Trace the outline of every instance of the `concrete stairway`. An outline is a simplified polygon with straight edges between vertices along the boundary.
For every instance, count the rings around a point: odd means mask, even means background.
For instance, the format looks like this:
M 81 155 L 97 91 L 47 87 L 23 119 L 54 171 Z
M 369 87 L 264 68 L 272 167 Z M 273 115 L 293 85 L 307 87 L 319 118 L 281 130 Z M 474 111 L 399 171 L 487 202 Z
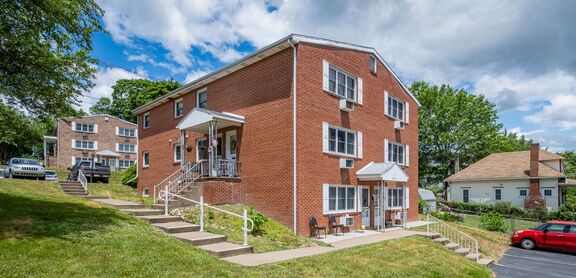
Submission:
M 475 261 L 480 264 L 487 266 L 491 264 L 494 261 L 488 258 L 483 258 L 481 254 L 477 255 L 479 256 L 478 260 L 475 260 L 475 254 L 470 252 L 469 248 L 462 248 L 457 244 L 453 242 L 448 238 L 441 237 L 439 234 L 431 233 L 426 235 L 426 237 L 431 238 L 433 242 L 443 245 L 457 254 L 463 256 L 472 261 Z
M 80 196 L 87 196 L 88 194 L 84 189 L 80 183 L 81 182 L 75 181 L 59 181 L 59 183 L 64 193 L 71 195 Z
M 181 217 L 177 216 L 163 215 L 163 210 L 157 209 L 148 209 L 143 205 L 131 202 L 111 199 L 93 199 L 105 204 L 113 206 L 140 219 L 148 222 L 152 225 L 166 233 L 182 241 L 204 250 L 212 255 L 220 258 L 234 256 L 248 253 L 252 253 L 253 249 L 251 246 L 244 246 L 239 244 L 231 243 L 226 241 L 226 236 L 209 233 L 200 231 L 200 226 L 183 221 Z

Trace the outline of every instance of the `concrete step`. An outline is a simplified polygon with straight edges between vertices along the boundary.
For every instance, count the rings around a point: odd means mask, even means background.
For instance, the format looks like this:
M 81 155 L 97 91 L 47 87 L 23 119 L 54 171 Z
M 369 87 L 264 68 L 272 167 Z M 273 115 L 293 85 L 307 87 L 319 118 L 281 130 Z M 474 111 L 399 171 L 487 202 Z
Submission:
M 434 239 L 442 237 L 438 234 L 434 233 L 429 233 L 424 235 L 424 236 L 428 238 Z
M 116 205 L 111 205 L 119 209 L 144 209 L 145 207 L 145 205 L 141 204 L 114 204 Z
M 152 225 L 162 230 L 167 233 L 172 234 L 177 233 L 196 232 L 200 230 L 200 226 L 182 221 L 181 221 L 176 222 L 156 223 Z
M 82 188 L 63 188 L 63 191 L 67 193 L 78 192 L 85 192 L 85 189 L 81 187 Z
M 61 186 L 60 184 L 61 188 L 83 188 L 81 184 L 76 185 L 75 183 L 74 185 L 68 184 L 61 184 Z
M 455 253 L 461 256 L 466 256 L 470 254 L 470 250 L 467 248 L 459 248 L 454 250 Z
M 448 249 L 453 250 L 455 250 L 461 247 L 458 244 L 451 242 L 449 243 L 446 245 L 445 245 Z
M 159 215 L 163 214 L 163 210 L 151 209 L 141 208 L 143 209 L 125 209 L 121 210 L 132 215 L 137 216 L 144 216 Z
M 101 199 L 109 199 L 109 197 L 105 196 L 88 196 L 85 198 L 90 199 L 94 199 L 92 200 Z
M 81 186 L 81 183 L 79 182 L 60 182 L 58 183 L 62 186 Z
M 175 238 L 188 243 L 194 246 L 198 246 L 217 243 L 223 242 L 226 240 L 226 236 L 220 235 L 204 232 L 186 232 L 184 233 L 180 233 L 172 234 Z
M 76 196 L 86 196 L 89 194 L 85 192 L 65 192 L 66 194 Z
M 183 219 L 179 216 L 173 216 L 167 215 L 169 216 L 163 215 L 151 215 L 149 216 L 139 216 L 138 218 L 142 220 L 147 221 L 150 223 L 158 223 L 175 222 L 180 221 Z
M 450 239 L 446 238 L 441 237 L 433 239 L 433 242 L 439 243 L 443 245 L 445 245 L 449 243 L 450 241 Z
M 488 258 L 481 258 L 476 261 L 476 262 L 482 265 L 487 266 L 491 265 L 493 262 L 493 260 Z
M 220 242 L 212 244 L 204 245 L 198 247 L 206 251 L 210 254 L 217 257 L 221 258 L 240 255 L 250 253 L 252 253 L 252 246 L 245 246 L 228 242 Z

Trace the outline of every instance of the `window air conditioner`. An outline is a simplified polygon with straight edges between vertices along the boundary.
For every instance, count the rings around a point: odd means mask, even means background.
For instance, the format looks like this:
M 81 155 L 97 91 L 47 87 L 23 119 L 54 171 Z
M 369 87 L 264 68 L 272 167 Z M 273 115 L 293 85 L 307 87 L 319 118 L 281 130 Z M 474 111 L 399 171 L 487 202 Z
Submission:
M 397 120 L 394 123 L 394 128 L 397 129 L 404 129 L 404 127 L 405 123 L 403 121 Z
M 341 158 L 340 161 L 340 168 L 345 169 L 350 169 L 354 167 L 354 161 L 353 159 L 349 159 Z
M 339 101 L 339 105 L 341 110 L 349 112 L 354 110 L 354 102 L 348 99 L 342 99 Z
M 354 224 L 354 217 L 346 215 L 347 216 L 344 216 L 340 217 L 340 224 L 346 226 L 353 226 Z

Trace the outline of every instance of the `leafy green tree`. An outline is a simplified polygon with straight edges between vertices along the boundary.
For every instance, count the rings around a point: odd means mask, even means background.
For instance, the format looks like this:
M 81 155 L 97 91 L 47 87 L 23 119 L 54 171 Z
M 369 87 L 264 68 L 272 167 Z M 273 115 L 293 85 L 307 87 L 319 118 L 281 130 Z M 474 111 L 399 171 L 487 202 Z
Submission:
M 40 122 L 35 120 L 31 120 L 25 115 L 0 102 L 0 133 L 0 160 L 5 161 L 14 156 L 30 156 L 39 157 L 42 150 L 42 137 L 48 130 L 52 129 L 52 124 L 48 121 Z
M 93 64 L 97 61 L 89 56 L 92 46 L 92 36 L 95 32 L 104 31 L 99 19 L 104 13 L 94 0 L 69 0 L 65 1 L 51 0 L 36 1 L 26 0 L 2 0 L 0 4 L 0 96 L 7 104 L 27 110 L 29 114 L 47 118 L 51 116 L 58 117 L 76 114 L 73 104 L 77 103 L 81 92 L 93 87 L 92 80 L 97 69 Z
M 416 82 L 411 86 L 411 90 L 422 105 L 419 111 L 419 167 L 420 185 L 427 186 L 436 184 L 455 172 L 455 167 L 462 169 L 493 152 L 512 151 L 528 149 L 531 144 L 522 137 L 506 131 L 501 132 L 502 126 L 497 123 L 498 116 L 494 104 L 490 102 L 481 95 L 474 95 L 463 89 L 455 89 L 447 85 L 436 86 L 423 82 Z
M 172 80 L 160 81 L 154 81 L 143 79 L 122 79 L 117 81 L 113 87 L 112 100 L 106 100 L 102 98 L 89 110 L 93 113 L 100 113 L 105 112 L 131 122 L 136 122 L 136 116 L 131 112 L 136 108 L 147 103 L 152 100 L 180 87 L 180 84 L 176 81 Z
M 564 163 L 564 172 L 567 177 L 572 179 L 576 179 L 576 152 L 572 151 L 565 151 L 557 154 L 560 155 L 564 157 L 565 158 Z M 567 194 L 566 197 L 566 201 L 569 203 L 576 204 L 576 188 L 572 187 L 568 187 L 565 189 Z

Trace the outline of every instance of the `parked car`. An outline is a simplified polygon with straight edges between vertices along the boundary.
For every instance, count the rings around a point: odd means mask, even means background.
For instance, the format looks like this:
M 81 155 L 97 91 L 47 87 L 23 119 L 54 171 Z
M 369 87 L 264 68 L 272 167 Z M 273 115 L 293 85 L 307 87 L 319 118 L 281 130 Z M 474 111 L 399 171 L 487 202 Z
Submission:
M 93 181 L 100 181 L 106 183 L 108 183 L 110 175 L 110 167 L 103 165 L 100 163 L 94 163 L 95 167 L 92 171 L 92 162 L 88 161 L 78 161 L 72 168 L 68 167 L 69 173 L 68 180 L 77 180 L 78 178 L 79 171 L 83 171 L 82 172 L 88 181 L 90 181 L 93 173 Z
M 12 158 L 4 170 L 4 176 L 8 178 L 14 178 L 18 177 L 25 178 L 34 178 L 42 180 L 46 179 L 45 178 L 45 172 L 44 168 L 36 161 L 32 159 L 16 158 Z
M 45 170 L 45 179 L 51 181 L 58 181 L 58 175 L 56 171 L 54 170 Z
M 548 223 L 544 224 L 532 229 L 518 229 L 514 231 L 511 237 L 512 244 L 518 245 L 525 249 L 543 248 L 544 249 L 556 249 L 561 250 L 576 251 L 576 222 L 562 221 L 551 221 Z

